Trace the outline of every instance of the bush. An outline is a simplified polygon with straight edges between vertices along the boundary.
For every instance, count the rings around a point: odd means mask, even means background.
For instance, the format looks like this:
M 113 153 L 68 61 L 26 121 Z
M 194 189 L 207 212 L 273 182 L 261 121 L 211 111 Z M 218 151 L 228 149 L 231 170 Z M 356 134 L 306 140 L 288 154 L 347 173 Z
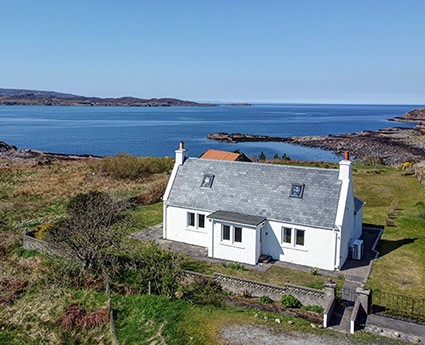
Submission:
M 246 271 L 246 268 L 241 263 L 237 262 L 226 262 L 228 263 L 223 263 L 223 266 L 228 268 L 242 271 Z
M 294 296 L 289 294 L 290 295 L 283 294 L 281 300 L 282 305 L 286 308 L 297 308 L 301 306 L 301 302 L 295 297 Z
M 183 291 L 177 291 L 176 296 L 178 297 L 182 295 L 184 299 L 198 304 L 205 305 L 209 305 L 220 306 L 222 303 L 226 295 L 219 283 L 210 278 L 204 277 L 196 277 L 195 282 L 188 285 L 183 288 Z
M 259 299 L 260 302 L 264 304 L 269 304 L 273 303 L 273 301 L 270 297 L 266 296 L 261 296 Z
M 123 179 L 129 179 L 133 180 L 145 178 L 153 174 L 160 173 L 168 173 L 173 168 L 174 162 L 173 158 L 155 157 L 138 157 L 125 154 L 119 154 L 114 157 L 107 157 L 95 163 L 93 169 L 98 172 L 103 173 L 114 178 Z
M 252 292 L 250 290 L 246 289 L 245 288 L 242 292 L 242 296 L 245 298 L 251 298 L 252 296 Z
M 310 274 L 315 275 L 313 276 L 318 276 L 319 274 L 319 269 L 317 268 L 312 267 L 311 269 L 310 267 Z
M 301 309 L 307 311 L 309 311 L 317 313 L 323 313 L 324 309 L 322 306 L 314 305 L 310 306 L 301 306 Z
M 46 236 L 47 233 L 53 229 L 53 225 L 48 223 L 36 227 L 36 229 L 34 233 L 34 237 L 37 239 L 41 240 L 45 240 Z
M 147 186 L 146 190 L 137 197 L 137 203 L 144 205 L 148 205 L 156 203 L 160 201 L 165 192 L 167 185 L 168 181 L 169 180 L 164 178 L 158 181 L 156 181 L 152 183 Z

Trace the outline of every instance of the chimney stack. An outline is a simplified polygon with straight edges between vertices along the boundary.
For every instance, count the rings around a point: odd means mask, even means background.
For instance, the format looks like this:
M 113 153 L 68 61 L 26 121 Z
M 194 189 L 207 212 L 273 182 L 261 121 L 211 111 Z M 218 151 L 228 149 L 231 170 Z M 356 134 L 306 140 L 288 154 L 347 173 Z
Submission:
M 340 165 L 339 172 L 339 180 L 351 180 L 352 178 L 352 163 L 349 159 L 349 151 L 344 151 L 344 160 L 340 161 L 339 164 Z
M 184 148 L 184 143 L 182 140 L 179 145 L 179 149 L 175 151 L 176 155 L 175 158 L 176 164 L 180 165 L 184 165 L 183 164 L 186 158 L 186 154 L 187 150 L 185 149 Z
M 344 159 L 345 161 L 349 161 L 349 151 L 344 151 Z

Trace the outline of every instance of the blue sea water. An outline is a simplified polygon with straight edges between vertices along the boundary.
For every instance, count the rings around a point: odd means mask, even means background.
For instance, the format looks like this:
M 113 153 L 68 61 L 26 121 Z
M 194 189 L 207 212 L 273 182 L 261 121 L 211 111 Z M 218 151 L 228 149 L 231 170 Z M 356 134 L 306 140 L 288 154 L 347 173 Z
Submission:
M 405 124 L 387 122 L 388 118 L 399 116 L 420 105 L 334 105 L 300 104 L 264 104 L 245 107 L 226 106 L 210 107 L 168 107 L 150 108 L 128 107 L 55 107 L 33 106 L 0 106 L 0 139 L 19 148 L 29 148 L 51 152 L 102 155 L 112 155 L 123 152 L 143 156 L 173 156 L 179 142 L 183 140 L 191 156 L 198 156 L 209 148 L 219 149 L 231 151 L 237 149 L 249 155 L 258 155 L 262 150 L 268 157 L 285 154 L 294 159 L 337 161 L 338 157 L 327 151 L 281 143 L 244 143 L 232 144 L 216 142 L 206 138 L 207 134 L 214 132 L 235 132 L 264 135 L 281 136 L 325 135 L 356 132 L 363 130 L 374 130 L 394 126 L 412 126 Z

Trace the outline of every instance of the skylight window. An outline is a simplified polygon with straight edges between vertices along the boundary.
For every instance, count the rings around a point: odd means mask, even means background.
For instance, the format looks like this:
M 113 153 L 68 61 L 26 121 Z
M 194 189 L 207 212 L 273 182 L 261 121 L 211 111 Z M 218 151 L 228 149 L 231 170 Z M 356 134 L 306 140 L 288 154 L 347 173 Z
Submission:
M 206 174 L 205 174 L 202 181 L 201 187 L 206 187 L 211 188 L 214 179 L 214 175 Z
M 292 184 L 290 193 L 290 197 L 301 198 L 303 197 L 304 185 L 302 184 Z

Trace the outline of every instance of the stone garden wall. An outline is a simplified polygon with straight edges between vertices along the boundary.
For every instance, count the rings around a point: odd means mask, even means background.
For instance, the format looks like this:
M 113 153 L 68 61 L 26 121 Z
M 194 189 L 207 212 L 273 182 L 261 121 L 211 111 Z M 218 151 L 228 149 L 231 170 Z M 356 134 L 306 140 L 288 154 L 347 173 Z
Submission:
M 220 283 L 223 289 L 239 294 L 248 294 L 254 297 L 268 296 L 271 299 L 279 301 L 283 294 L 290 294 L 297 298 L 303 305 L 317 305 L 327 307 L 329 299 L 324 290 L 315 289 L 289 284 L 285 284 L 281 286 L 274 285 L 245 279 L 216 273 L 211 276 L 189 271 L 185 271 L 185 274 L 188 279 L 192 280 L 200 276 L 212 279 Z

